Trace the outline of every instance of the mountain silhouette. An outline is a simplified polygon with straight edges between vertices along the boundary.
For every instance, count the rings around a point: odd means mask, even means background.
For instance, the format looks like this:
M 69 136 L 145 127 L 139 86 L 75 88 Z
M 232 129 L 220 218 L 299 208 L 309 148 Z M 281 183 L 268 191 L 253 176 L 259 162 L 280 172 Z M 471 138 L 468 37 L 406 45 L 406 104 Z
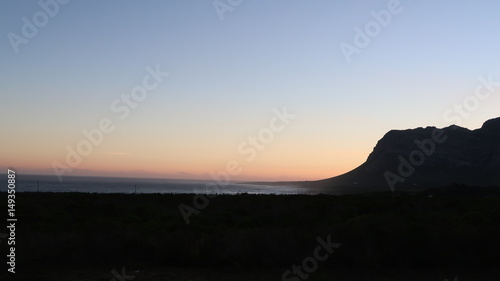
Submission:
M 471 130 L 454 125 L 440 129 L 433 127 L 420 128 L 404 130 L 391 130 L 377 143 L 373 151 L 368 157 L 365 163 L 351 171 L 335 177 L 318 181 L 302 182 L 301 185 L 317 191 L 339 194 L 392 190 L 421 190 L 431 187 L 445 186 L 455 184 L 474 186 L 500 186 L 500 117 L 485 122 L 480 129 Z

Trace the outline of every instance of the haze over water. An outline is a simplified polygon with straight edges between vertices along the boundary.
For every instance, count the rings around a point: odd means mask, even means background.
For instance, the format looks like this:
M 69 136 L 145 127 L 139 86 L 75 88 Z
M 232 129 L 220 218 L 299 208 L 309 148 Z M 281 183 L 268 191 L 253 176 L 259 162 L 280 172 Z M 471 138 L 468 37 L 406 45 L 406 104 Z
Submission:
M 238 193 L 258 194 L 297 194 L 308 193 L 308 189 L 288 186 L 274 186 L 231 183 L 224 185 L 216 190 L 210 188 L 210 186 L 214 186 L 215 182 L 211 182 L 204 180 L 187 180 L 165 179 L 131 178 L 95 177 L 67 177 L 64 182 L 59 182 L 56 177 L 52 176 L 36 175 L 22 175 L 18 177 L 17 186 L 17 191 L 22 192 L 71 192 L 94 193 L 170 193 L 178 194 L 195 193 L 240 194 Z M 208 188 L 206 184 L 211 184 Z

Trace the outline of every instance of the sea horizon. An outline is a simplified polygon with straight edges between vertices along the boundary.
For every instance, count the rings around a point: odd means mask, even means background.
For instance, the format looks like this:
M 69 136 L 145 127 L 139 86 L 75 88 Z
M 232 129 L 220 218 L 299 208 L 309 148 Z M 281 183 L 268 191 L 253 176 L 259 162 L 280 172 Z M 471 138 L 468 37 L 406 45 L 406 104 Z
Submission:
M 66 176 L 63 181 L 59 181 L 56 175 L 44 175 L 26 174 L 17 176 L 17 181 L 16 192 L 69 192 L 92 193 L 121 193 L 128 194 L 133 193 L 188 194 L 204 193 L 213 194 L 239 194 L 243 193 L 256 194 L 310 194 L 308 189 L 294 186 L 280 185 L 266 185 L 261 181 L 255 184 L 249 181 L 230 182 L 226 184 L 222 183 L 219 186 L 216 181 L 203 179 L 185 179 L 151 178 L 115 177 L 97 176 Z

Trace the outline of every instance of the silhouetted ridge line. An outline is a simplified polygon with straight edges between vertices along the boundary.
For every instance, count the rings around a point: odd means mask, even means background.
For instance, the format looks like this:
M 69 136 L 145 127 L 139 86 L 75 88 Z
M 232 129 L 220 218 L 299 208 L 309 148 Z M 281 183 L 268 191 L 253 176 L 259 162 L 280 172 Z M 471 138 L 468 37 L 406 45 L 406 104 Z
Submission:
M 345 174 L 324 180 L 308 182 L 303 182 L 303 185 L 319 191 L 335 193 L 339 194 L 391 190 L 408 190 L 415 191 L 438 186 L 445 186 L 453 184 L 463 184 L 473 186 L 500 186 L 500 117 L 485 122 L 480 129 L 471 130 L 454 125 L 442 129 L 431 127 L 402 130 L 392 130 L 386 133 L 383 138 L 379 140 L 364 164 Z

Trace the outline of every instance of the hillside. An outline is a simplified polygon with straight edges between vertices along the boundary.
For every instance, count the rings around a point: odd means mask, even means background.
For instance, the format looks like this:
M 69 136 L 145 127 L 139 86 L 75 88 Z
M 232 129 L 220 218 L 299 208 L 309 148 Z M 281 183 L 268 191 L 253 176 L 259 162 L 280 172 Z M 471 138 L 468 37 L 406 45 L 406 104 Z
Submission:
M 391 130 L 378 142 L 366 162 L 348 173 L 328 179 L 299 183 L 303 186 L 307 186 L 315 191 L 339 194 L 391 190 L 422 190 L 431 186 L 447 186 L 453 184 L 463 184 L 473 186 L 500 186 L 500 117 L 485 122 L 480 129 L 471 130 L 454 125 L 444 128 L 429 127 L 404 130 Z

